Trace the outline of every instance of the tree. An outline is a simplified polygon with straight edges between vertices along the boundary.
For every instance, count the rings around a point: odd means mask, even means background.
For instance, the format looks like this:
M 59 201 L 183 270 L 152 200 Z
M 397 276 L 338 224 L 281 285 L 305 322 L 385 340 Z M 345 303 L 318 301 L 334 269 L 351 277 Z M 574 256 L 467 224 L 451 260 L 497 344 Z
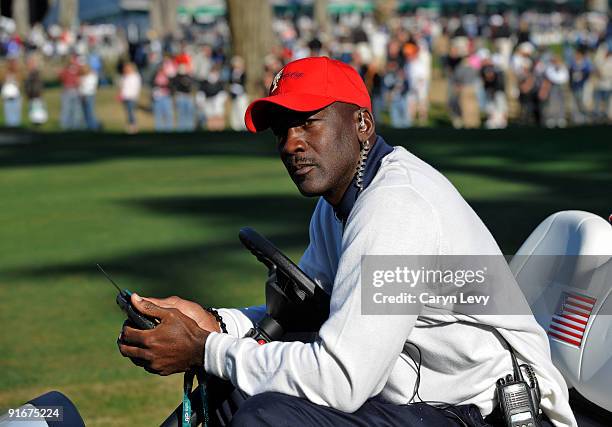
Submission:
M 319 32 L 323 34 L 327 35 L 329 30 L 329 22 L 328 7 L 329 3 L 328 0 L 314 0 L 314 19 L 317 25 Z
M 22 0 L 12 0 L 12 15 L 15 22 L 16 27 L 16 31 L 21 37 L 25 37 L 28 35 L 30 28 L 30 19 L 29 2 Z
M 151 27 L 156 33 L 158 37 L 163 37 L 169 34 L 173 34 L 176 30 L 177 26 L 177 0 L 150 0 L 150 19 Z
M 260 83 L 263 76 L 265 56 L 269 53 L 273 44 L 272 21 L 272 9 L 269 0 L 250 0 L 246 2 L 242 0 L 227 0 L 227 10 L 232 40 L 232 49 L 234 54 L 240 56 L 244 59 L 246 67 L 246 86 L 247 92 L 251 98 L 261 95 Z
M 599 12 L 603 13 L 607 13 L 608 11 L 608 1 L 606 0 L 587 0 L 586 2 L 587 10 Z
M 68 29 L 73 28 L 76 22 L 78 14 L 78 0 L 59 0 L 59 23 L 62 28 L 66 28 Z
M 397 0 L 374 0 L 374 15 L 375 19 L 378 24 L 384 24 L 388 22 L 395 12 L 397 8 Z

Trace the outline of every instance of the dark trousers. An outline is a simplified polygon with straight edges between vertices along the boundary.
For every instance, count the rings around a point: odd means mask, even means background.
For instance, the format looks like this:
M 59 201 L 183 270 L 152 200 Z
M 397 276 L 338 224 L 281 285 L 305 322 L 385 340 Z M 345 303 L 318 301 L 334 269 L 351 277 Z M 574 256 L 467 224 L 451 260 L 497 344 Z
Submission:
M 438 409 L 423 403 L 407 405 L 399 405 L 386 402 L 378 396 L 366 401 L 355 413 L 348 413 L 325 406 L 315 404 L 305 399 L 274 392 L 267 392 L 250 397 L 244 393 L 234 389 L 230 384 L 210 376 L 208 382 L 209 407 L 211 418 L 211 426 L 222 426 L 243 427 L 248 426 L 299 427 L 334 427 L 338 426 L 365 427 L 400 427 L 419 426 L 454 427 L 467 425 L 471 427 L 484 427 L 489 425 L 483 419 L 476 405 L 462 405 L 447 409 Z
M 399 405 L 388 403 L 377 397 L 368 400 L 355 413 L 347 413 L 331 408 L 314 404 L 307 400 L 278 393 L 270 392 L 254 396 L 246 400 L 239 408 L 231 422 L 232 427 L 260 426 L 289 427 L 301 426 L 324 427 L 350 426 L 355 427 L 400 427 L 418 426 L 455 427 L 464 425 L 459 417 L 469 426 L 487 426 L 475 405 L 464 405 L 444 410 L 435 408 L 423 403 L 419 403 L 408 405 Z

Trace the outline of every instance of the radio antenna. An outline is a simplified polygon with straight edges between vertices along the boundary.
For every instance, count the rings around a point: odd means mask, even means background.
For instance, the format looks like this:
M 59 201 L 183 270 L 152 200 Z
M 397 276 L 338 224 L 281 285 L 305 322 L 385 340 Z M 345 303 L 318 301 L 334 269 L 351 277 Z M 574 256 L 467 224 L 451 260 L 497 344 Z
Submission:
M 97 267 L 104 276 L 115 286 L 120 293 L 122 293 L 121 289 L 119 287 L 113 280 L 104 270 L 100 265 L 101 264 L 96 264 Z

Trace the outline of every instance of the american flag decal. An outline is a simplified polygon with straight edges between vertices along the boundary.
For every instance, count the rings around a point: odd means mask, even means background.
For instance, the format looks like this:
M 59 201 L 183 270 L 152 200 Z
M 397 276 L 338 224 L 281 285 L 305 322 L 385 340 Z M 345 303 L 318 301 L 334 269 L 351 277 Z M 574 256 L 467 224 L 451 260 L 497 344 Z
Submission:
M 548 335 L 556 340 L 561 341 L 579 348 L 581 345 L 585 330 L 590 316 L 597 299 L 591 297 L 573 292 L 562 292 L 557 309 L 551 320 L 548 331 Z

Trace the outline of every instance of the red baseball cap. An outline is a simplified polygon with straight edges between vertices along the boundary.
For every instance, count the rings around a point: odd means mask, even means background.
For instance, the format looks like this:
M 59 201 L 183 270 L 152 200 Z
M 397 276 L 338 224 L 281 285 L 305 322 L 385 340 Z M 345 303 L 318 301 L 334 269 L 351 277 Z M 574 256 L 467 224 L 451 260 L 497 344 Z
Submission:
M 319 110 L 335 102 L 343 102 L 353 104 L 371 110 L 371 101 L 365 84 L 355 69 L 345 63 L 325 57 L 309 57 L 288 63 L 275 77 L 271 86 L 269 96 L 255 100 L 248 107 L 245 114 L 245 122 L 249 131 L 258 132 L 268 128 L 273 118 L 270 113 L 270 105 L 277 105 L 291 110 L 303 112 Z

